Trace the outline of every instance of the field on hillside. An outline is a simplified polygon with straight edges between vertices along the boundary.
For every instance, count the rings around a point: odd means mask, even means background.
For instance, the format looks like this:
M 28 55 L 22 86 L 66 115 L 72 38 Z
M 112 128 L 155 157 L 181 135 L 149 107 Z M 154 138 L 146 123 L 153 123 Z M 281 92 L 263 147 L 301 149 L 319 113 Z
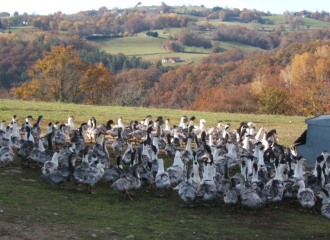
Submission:
M 200 47 L 193 47 L 185 46 L 185 52 L 181 53 L 176 53 L 167 51 L 164 47 L 166 41 L 169 34 L 177 34 L 183 29 L 177 28 L 169 28 L 169 33 L 165 34 L 164 35 L 163 30 L 153 30 L 160 35 L 157 38 L 146 36 L 144 32 L 131 37 L 109 39 L 99 40 L 93 40 L 100 44 L 101 50 L 108 52 L 106 53 L 116 54 L 120 52 L 126 55 L 131 56 L 141 57 L 145 59 L 156 60 L 162 59 L 164 57 L 177 57 L 179 56 L 182 61 L 178 63 L 172 64 L 163 64 L 166 65 L 186 65 L 192 63 L 199 64 L 202 58 L 208 56 L 212 52 L 211 49 L 207 49 Z M 262 49 L 254 47 L 244 44 L 236 42 L 230 41 L 221 41 L 220 44 L 223 52 L 232 48 L 239 48 L 244 51 L 251 52 L 256 50 L 259 51 L 265 51 Z M 205 35 L 209 35 L 210 32 L 205 32 Z
M 26 30 L 26 31 L 37 30 L 35 27 L 31 26 L 21 26 L 17 27 L 12 27 L 5 29 L 5 31 L 3 32 L 8 33 L 10 30 L 13 33 L 20 32 Z
M 40 180 L 40 168 L 35 166 L 27 167 L 22 167 L 16 158 L 13 169 L 0 169 L 0 177 L 1 181 L 0 190 L 0 235 L 2 239 L 85 239 L 89 238 L 100 239 L 122 239 L 126 238 L 145 239 L 218 239 L 222 238 L 231 239 L 284 239 L 329 238 L 329 221 L 319 214 L 300 212 L 300 206 L 298 202 L 291 204 L 287 200 L 280 202 L 280 209 L 267 211 L 263 207 L 253 214 L 248 211 L 239 214 L 236 210 L 230 212 L 220 205 L 203 206 L 198 204 L 195 208 L 182 207 L 182 202 L 177 193 L 170 189 L 166 191 L 164 197 L 156 197 L 155 188 L 148 188 L 148 192 L 144 192 L 140 189 L 134 192 L 133 201 L 124 200 L 122 194 L 110 189 L 108 184 L 99 183 L 94 186 L 94 195 L 76 191 L 71 183 L 66 183 L 66 190 L 60 190 L 56 187 Z M 104 123 L 110 119 L 115 120 L 119 117 L 123 117 L 126 126 L 131 119 L 141 120 L 150 114 L 154 117 L 162 116 L 171 120 L 171 125 L 179 123 L 179 119 L 183 115 L 205 118 L 207 127 L 214 126 L 219 119 L 236 127 L 241 121 L 254 121 L 259 128 L 263 124 L 269 129 L 276 128 L 280 139 L 280 143 L 288 146 L 299 136 L 306 127 L 303 117 L 293 117 L 199 112 L 161 109 L 90 106 L 69 104 L 0 100 L 0 119 L 9 122 L 12 115 L 17 114 L 20 124 L 28 114 L 36 117 L 43 114 L 42 128 L 45 132 L 47 123 L 58 121 L 62 123 L 66 122 L 68 116 L 74 115 L 76 119 L 75 125 L 85 122 L 93 115 L 98 119 L 98 124 Z M 165 168 L 171 165 L 173 160 L 165 161 Z M 159 155 L 165 159 L 163 150 Z M 116 159 L 111 158 L 112 165 Z M 112 151 L 108 145 L 110 156 Z M 231 171 L 230 176 L 235 173 Z
M 180 57 L 182 61 L 174 64 L 163 64 L 166 65 L 176 65 L 199 64 L 202 58 L 207 56 L 211 53 L 211 49 L 206 49 L 198 47 L 190 47 L 186 46 L 183 53 L 176 53 L 168 52 L 164 47 L 166 41 L 168 36 L 178 34 L 183 28 L 168 28 L 166 33 L 162 30 L 152 30 L 160 34 L 157 38 L 145 36 L 145 32 L 139 33 L 132 37 L 99 40 L 95 40 L 100 44 L 102 50 L 104 50 L 109 53 L 116 54 L 120 52 L 130 56 L 143 57 L 141 58 L 152 60 L 158 60 L 164 57 Z M 263 17 L 264 22 L 269 21 L 268 24 L 243 23 L 238 20 L 234 19 L 228 22 L 223 22 L 218 19 L 208 20 L 208 22 L 215 26 L 222 24 L 229 26 L 233 26 L 238 25 L 243 26 L 249 29 L 256 29 L 262 32 L 270 32 L 282 25 L 284 28 L 284 32 L 289 32 L 289 24 L 285 24 L 285 15 L 281 14 Z M 223 52 L 232 48 L 239 48 L 244 51 L 251 52 L 256 50 L 259 51 L 265 51 L 265 50 L 236 42 L 229 41 L 227 42 L 221 42 L 220 46 Z M 330 23 L 326 23 L 312 19 L 303 18 L 303 25 L 300 26 L 300 30 L 308 30 L 325 27 L 330 27 Z M 190 16 L 196 18 L 196 25 L 202 25 L 206 23 L 205 18 L 200 17 Z M 210 38 L 210 31 L 198 31 L 199 34 L 206 38 Z M 178 7 L 176 10 L 180 10 Z

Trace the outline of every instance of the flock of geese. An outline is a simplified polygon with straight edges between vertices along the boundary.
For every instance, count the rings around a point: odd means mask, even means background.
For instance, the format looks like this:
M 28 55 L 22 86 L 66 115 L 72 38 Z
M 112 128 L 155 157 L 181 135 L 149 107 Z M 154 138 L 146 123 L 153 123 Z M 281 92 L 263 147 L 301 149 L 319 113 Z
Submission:
M 159 117 L 153 122 L 150 115 L 140 122 L 132 120 L 127 128 L 122 118 L 118 119 L 117 125 L 110 119 L 106 125 L 98 125 L 95 116 L 75 129 L 73 116 L 69 117 L 67 124 L 49 123 L 45 134 L 42 138 L 40 124 L 44 117 L 39 116 L 37 122 L 32 124 L 33 116 L 28 116 L 24 123 L 19 127 L 16 114 L 9 125 L 2 120 L 0 130 L 0 167 L 11 167 L 16 153 L 22 165 L 36 164 L 40 166 L 43 179 L 62 188 L 70 180 L 78 191 L 78 185 L 86 185 L 87 191 L 91 194 L 94 185 L 100 181 L 107 183 L 116 191 L 123 193 L 125 199 L 131 199 L 131 192 L 141 188 L 156 187 L 158 196 L 164 196 L 164 190 L 171 188 L 176 191 L 186 205 L 193 206 L 198 202 L 204 204 L 225 202 L 225 206 L 239 206 L 255 210 L 265 205 L 269 208 L 287 198 L 292 202 L 298 199 L 302 207 L 315 210 L 316 202 L 322 201 L 321 213 L 330 219 L 330 202 L 329 198 L 330 188 L 329 174 L 330 170 L 330 155 L 326 150 L 316 159 L 315 168 L 311 171 L 305 171 L 305 159 L 301 156 L 297 156 L 294 146 L 289 148 L 279 145 L 276 130 L 268 130 L 262 126 L 257 130 L 253 122 L 241 123 L 238 129 L 219 121 L 215 127 L 205 128 L 205 119 L 199 119 L 199 125 L 195 125 L 196 118 L 183 116 L 179 125 L 170 126 L 170 120 Z M 165 170 L 163 159 L 159 157 L 160 149 L 164 149 L 168 161 L 174 158 L 173 165 Z M 234 176 L 230 177 L 229 170 L 235 168 L 241 169 Z M 116 165 L 110 165 L 110 158 L 116 158 Z M 107 147 L 110 143 L 114 153 L 109 154 Z M 194 141 L 195 145 L 193 151 L 191 145 Z M 76 161 L 81 161 L 81 164 L 76 166 Z M 133 149 L 133 141 L 137 147 Z M 124 168 L 123 164 L 129 166 Z

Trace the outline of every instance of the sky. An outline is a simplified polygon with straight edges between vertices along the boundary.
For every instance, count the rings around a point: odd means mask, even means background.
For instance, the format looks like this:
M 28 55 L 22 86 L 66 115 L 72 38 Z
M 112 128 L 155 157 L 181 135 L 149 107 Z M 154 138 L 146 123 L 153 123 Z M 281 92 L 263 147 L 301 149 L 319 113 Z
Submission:
M 262 0 L 224 0 L 220 1 L 204 0 L 162 0 L 158 1 L 154 0 L 149 0 L 145 1 L 141 0 L 142 6 L 160 5 L 163 1 L 168 5 L 174 6 L 181 5 L 197 5 L 204 4 L 205 7 L 209 7 L 211 8 L 215 6 L 244 9 L 242 8 L 255 9 L 262 11 L 280 14 L 287 10 L 292 11 L 297 11 L 306 10 L 314 12 L 315 10 L 330 12 L 330 0 L 278 0 L 274 1 Z M 100 0 L 57 0 L 53 1 L 37 0 L 0 0 L 0 12 L 8 12 L 12 15 L 16 10 L 20 14 L 26 12 L 30 14 L 34 13 L 44 15 L 60 11 L 66 14 L 76 13 L 82 10 L 90 10 L 94 9 L 96 10 L 100 7 L 105 6 L 111 9 L 114 7 L 123 8 L 132 7 L 137 4 L 138 1 L 134 0 L 122 0 L 118 1 Z

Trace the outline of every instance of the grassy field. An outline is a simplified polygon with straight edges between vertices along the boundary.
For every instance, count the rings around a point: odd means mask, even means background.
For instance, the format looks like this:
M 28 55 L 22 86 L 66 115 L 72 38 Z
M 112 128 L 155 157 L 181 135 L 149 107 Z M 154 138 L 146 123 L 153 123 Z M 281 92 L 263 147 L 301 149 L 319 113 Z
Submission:
M 150 187 L 149 192 L 135 191 L 132 201 L 123 200 L 122 195 L 112 190 L 107 184 L 99 183 L 94 187 L 94 195 L 76 191 L 71 183 L 66 183 L 66 190 L 60 190 L 56 187 L 40 180 L 40 168 L 35 166 L 29 167 L 22 167 L 16 159 L 13 169 L 0 169 L 0 177 L 1 181 L 0 190 L 0 239 L 123 239 L 127 238 L 144 239 L 249 239 L 286 239 L 329 238 L 329 221 L 319 214 L 304 213 L 299 211 L 300 207 L 298 202 L 291 204 L 287 201 L 282 201 L 278 210 L 272 210 L 268 211 L 263 208 L 252 214 L 247 211 L 242 213 L 226 211 L 223 206 L 214 205 L 189 208 L 181 206 L 182 202 L 177 193 L 169 189 L 164 197 L 156 197 L 155 189 Z M 163 109 L 91 106 L 68 104 L 35 102 L 0 100 L 0 119 L 9 122 L 12 115 L 16 114 L 20 123 L 28 115 L 35 117 L 43 115 L 42 129 L 45 130 L 48 122 L 57 120 L 62 123 L 66 122 L 67 117 L 73 115 L 77 120 L 76 125 L 86 121 L 92 116 L 96 116 L 100 125 L 110 119 L 115 120 L 119 117 L 123 117 L 126 125 L 132 119 L 140 120 L 150 114 L 155 117 L 160 116 L 171 119 L 171 124 L 177 124 L 182 115 L 193 116 L 207 119 L 206 127 L 214 126 L 219 119 L 236 127 L 243 121 L 254 121 L 259 126 L 264 125 L 269 129 L 276 128 L 279 135 L 281 144 L 290 145 L 301 133 L 306 127 L 303 117 L 293 117 L 200 112 Z M 165 167 L 171 166 L 172 161 L 165 161 Z M 113 152 L 108 147 L 110 154 Z M 113 165 L 115 159 L 111 159 Z
M 166 65 L 186 65 L 191 63 L 198 64 L 203 57 L 207 57 L 211 52 L 211 49 L 206 49 L 199 47 L 193 47 L 185 46 L 185 53 L 178 53 L 168 52 L 164 47 L 167 38 L 169 34 L 177 34 L 182 30 L 179 28 L 169 28 L 169 33 L 164 35 L 163 30 L 154 30 L 159 33 L 159 37 L 156 38 L 145 36 L 144 32 L 132 37 L 118 38 L 101 40 L 97 40 L 93 41 L 100 44 L 101 49 L 107 52 L 112 54 L 116 54 L 120 52 L 126 55 L 132 56 L 141 57 L 145 59 L 154 60 L 162 59 L 164 57 L 175 57 L 179 56 L 182 61 L 178 63 L 172 64 L 163 64 Z M 224 41 L 219 44 L 224 52 L 232 48 L 239 48 L 244 51 L 251 52 L 256 50 L 260 51 L 264 51 L 264 50 L 244 44 L 236 42 L 230 41 Z M 204 33 L 209 35 L 209 32 Z
M 35 27 L 31 26 L 21 26 L 19 27 L 12 27 L 8 28 L 3 32 L 8 33 L 10 30 L 13 33 L 20 32 L 26 30 L 26 31 L 37 30 Z

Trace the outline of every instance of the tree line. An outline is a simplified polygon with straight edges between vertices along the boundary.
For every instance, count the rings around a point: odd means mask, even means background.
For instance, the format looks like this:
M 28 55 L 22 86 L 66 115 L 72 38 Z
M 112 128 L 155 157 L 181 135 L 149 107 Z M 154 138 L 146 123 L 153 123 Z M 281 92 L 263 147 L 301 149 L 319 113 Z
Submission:
M 132 69 L 115 74 L 107 69 L 102 62 L 94 64 L 85 62 L 80 58 L 79 53 L 70 46 L 65 47 L 51 47 L 51 52 L 43 51 L 44 58 L 39 60 L 32 67 L 28 75 L 33 79 L 19 87 L 12 89 L 12 93 L 16 98 L 49 101 L 60 101 L 93 104 L 152 107 L 225 112 L 300 115 L 310 116 L 320 114 L 328 114 L 330 110 L 330 72 L 328 68 L 330 64 L 330 41 L 311 41 L 304 44 L 295 42 L 277 51 L 248 53 L 238 49 L 232 49 L 223 53 L 213 54 L 203 59 L 199 65 L 189 65 L 163 72 L 159 66 L 153 65 L 146 69 Z M 65 66 L 71 67 L 65 70 Z M 64 61 L 65 57 L 70 60 Z

